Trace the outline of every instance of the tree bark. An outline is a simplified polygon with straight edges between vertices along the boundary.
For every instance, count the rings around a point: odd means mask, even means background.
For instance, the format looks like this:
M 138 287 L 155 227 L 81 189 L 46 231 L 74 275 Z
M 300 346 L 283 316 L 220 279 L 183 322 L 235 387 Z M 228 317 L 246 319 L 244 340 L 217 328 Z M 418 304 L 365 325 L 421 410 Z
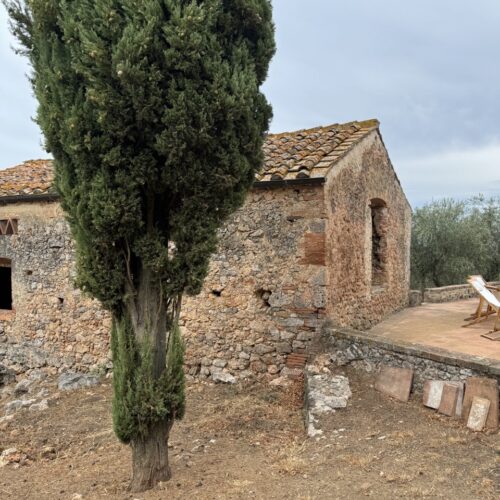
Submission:
M 171 347 L 171 333 L 180 311 L 181 299 L 180 295 L 169 300 L 164 297 L 160 284 L 152 272 L 142 268 L 136 294 L 131 294 L 132 300 L 128 303 L 135 339 L 139 345 L 148 344 L 152 358 L 152 374 L 155 379 L 159 379 L 164 373 L 166 369 L 168 351 Z M 168 461 L 168 437 L 174 421 L 172 418 L 164 421 L 153 423 L 141 437 L 131 441 L 133 473 L 130 488 L 131 492 L 141 492 L 153 488 L 159 481 L 167 481 L 172 477 Z
M 144 438 L 138 439 L 131 442 L 133 475 L 130 486 L 130 491 L 135 492 L 141 492 L 153 488 L 158 482 L 167 481 L 171 478 L 171 472 L 168 460 L 168 439 L 173 420 L 159 423 L 152 427 Z

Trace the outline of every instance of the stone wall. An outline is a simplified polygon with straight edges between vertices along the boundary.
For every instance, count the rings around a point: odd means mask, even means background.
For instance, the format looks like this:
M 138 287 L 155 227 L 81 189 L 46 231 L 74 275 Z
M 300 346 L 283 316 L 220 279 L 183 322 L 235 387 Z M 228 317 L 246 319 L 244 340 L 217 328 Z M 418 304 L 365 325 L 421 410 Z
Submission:
M 406 306 L 408 301 L 410 263 L 411 209 L 400 186 L 378 132 L 373 132 L 338 163 L 330 174 L 325 189 L 327 216 L 327 265 L 329 280 L 327 306 L 327 315 L 336 325 L 366 328 L 378 322 L 389 314 Z M 384 240 L 378 243 L 383 261 L 379 271 L 382 275 L 375 279 L 372 267 L 373 249 L 372 235 L 374 223 L 378 225 L 378 231 Z M 376 219 L 372 221 L 372 209 L 377 209 Z
M 82 371 L 92 370 L 108 364 L 108 333 L 110 324 L 108 316 L 103 312 L 97 302 L 84 297 L 72 286 L 73 266 L 73 249 L 71 239 L 59 205 L 55 203 L 31 203 L 0 206 L 0 219 L 18 218 L 18 235 L 0 236 L 0 257 L 10 259 L 12 263 L 12 281 L 13 311 L 0 311 L 0 362 L 19 371 L 46 365 L 61 370 L 69 368 Z
M 381 364 L 398 367 L 414 369 L 414 388 L 421 390 L 425 380 L 459 380 L 464 381 L 471 376 L 479 376 L 495 378 L 500 382 L 500 361 L 459 353 L 450 353 L 441 349 L 427 346 L 421 346 L 400 341 L 394 341 L 381 338 L 369 333 L 325 326 L 321 334 L 322 352 L 328 354 L 332 363 L 338 366 L 350 365 L 371 372 L 375 372 Z
M 188 297 L 184 300 L 181 324 L 187 344 L 186 363 L 191 374 L 208 376 L 223 370 L 243 377 L 253 372 L 275 374 L 283 368 L 289 352 L 305 353 L 324 320 L 326 289 L 324 234 L 325 227 L 322 185 L 306 187 L 253 190 L 243 208 L 236 212 L 221 231 L 219 252 L 213 259 L 203 292 L 198 297 Z M 110 319 L 97 302 L 85 297 L 71 285 L 74 261 L 72 242 L 59 205 L 55 203 L 9 204 L 0 208 L 0 218 L 18 218 L 19 234 L 0 238 L 0 257 L 12 259 L 13 300 L 15 311 L 0 311 L 0 362 L 19 371 L 47 365 L 61 370 L 68 369 L 86 371 L 109 365 L 109 347 L 108 342 Z
M 181 326 L 186 342 L 186 365 L 190 374 L 203 377 L 224 375 L 242 377 L 255 373 L 272 377 L 315 351 L 322 325 L 327 315 L 337 324 L 357 327 L 374 323 L 408 303 L 410 209 L 393 171 L 378 133 L 372 133 L 336 164 L 326 185 L 315 183 L 281 187 L 253 188 L 244 206 L 233 215 L 221 230 L 219 250 L 213 258 L 202 293 L 196 297 L 186 297 L 182 307 Z M 49 365 L 59 370 L 70 369 L 86 371 L 109 365 L 109 317 L 97 304 L 72 287 L 73 249 L 67 226 L 58 203 L 20 203 L 0 206 L 0 218 L 18 218 L 20 234 L 0 237 L 0 258 L 12 259 L 14 312 L 0 312 L 0 362 L 18 369 Z M 374 222 L 379 236 L 375 253 L 383 280 L 372 283 L 372 226 Z M 376 198 L 385 204 L 373 222 L 370 203 Z
M 424 292 L 423 301 L 430 303 L 441 303 L 477 297 L 478 293 L 474 290 L 472 286 L 468 284 L 455 285 L 432 288 L 426 288 Z M 491 282 L 491 286 L 500 286 L 500 282 Z
M 246 377 L 250 372 L 276 374 L 285 366 L 287 355 L 292 352 L 305 352 L 318 333 L 324 317 L 327 282 L 325 267 L 325 215 L 322 186 L 299 186 L 292 188 L 257 189 L 251 192 L 243 208 L 236 212 L 221 231 L 219 252 L 214 257 L 201 295 L 183 301 L 181 324 L 187 345 L 187 363 L 191 374 L 205 376 L 224 370 L 236 375 Z

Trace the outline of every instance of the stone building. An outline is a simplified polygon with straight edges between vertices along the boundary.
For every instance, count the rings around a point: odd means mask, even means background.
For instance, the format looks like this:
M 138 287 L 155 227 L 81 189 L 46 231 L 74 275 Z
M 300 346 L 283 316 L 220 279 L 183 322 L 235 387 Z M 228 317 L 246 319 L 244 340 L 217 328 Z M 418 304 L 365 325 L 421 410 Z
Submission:
M 252 373 L 278 374 L 284 367 L 301 363 L 314 348 L 323 323 L 327 320 L 337 325 L 363 328 L 372 325 L 407 304 L 409 285 L 409 257 L 411 210 L 385 149 L 376 119 L 269 136 L 265 144 L 266 161 L 243 207 L 235 213 L 221 230 L 219 250 L 212 260 L 209 274 L 201 295 L 184 300 L 181 322 L 187 346 L 186 365 L 192 375 L 209 376 L 222 371 L 244 377 Z M 85 297 L 72 287 L 73 249 L 68 229 L 52 185 L 52 166 L 49 160 L 36 160 L 0 172 L 0 362 L 21 370 L 42 366 L 57 370 L 68 369 L 87 370 L 109 365 L 108 348 L 109 318 L 97 302 Z

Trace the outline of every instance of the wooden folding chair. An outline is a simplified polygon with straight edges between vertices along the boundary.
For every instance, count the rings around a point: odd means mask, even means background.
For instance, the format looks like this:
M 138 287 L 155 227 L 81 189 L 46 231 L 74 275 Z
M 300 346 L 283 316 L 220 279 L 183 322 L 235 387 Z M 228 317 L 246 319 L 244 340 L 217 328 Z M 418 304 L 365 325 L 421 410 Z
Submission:
M 477 277 L 471 277 L 468 281 L 474 289 L 478 292 L 480 300 L 479 305 L 472 321 L 462 326 L 466 327 L 484 320 L 491 314 L 496 314 L 497 317 L 495 321 L 494 331 L 500 330 L 499 326 L 500 318 L 500 301 L 492 292 L 489 288 L 497 288 L 495 287 L 490 287 L 485 283 L 483 279 L 477 279 Z M 483 308 L 486 304 L 486 310 L 483 315 Z
M 484 287 L 493 292 L 500 292 L 500 287 L 491 285 L 488 284 L 481 275 L 472 275 L 468 277 L 467 282 L 470 282 L 469 283 L 473 280 L 477 281 L 478 282 L 484 286 Z
M 463 320 L 466 321 L 470 321 L 479 318 L 483 316 L 488 316 L 495 313 L 495 312 L 488 303 L 486 310 L 485 315 L 482 314 L 482 310 L 485 303 L 485 301 L 480 294 L 480 300 L 477 308 L 475 312 L 468 317 Z M 493 286 L 488 284 L 481 275 L 472 275 L 467 278 L 467 282 L 475 289 L 477 289 L 472 285 L 472 281 L 478 283 L 478 285 L 487 289 L 494 293 L 500 292 L 500 287 Z

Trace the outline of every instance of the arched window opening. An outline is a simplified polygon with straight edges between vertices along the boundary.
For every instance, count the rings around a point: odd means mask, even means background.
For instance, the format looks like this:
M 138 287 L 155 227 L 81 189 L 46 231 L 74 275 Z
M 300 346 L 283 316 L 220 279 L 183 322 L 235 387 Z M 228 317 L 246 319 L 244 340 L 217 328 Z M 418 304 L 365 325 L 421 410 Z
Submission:
M 388 222 L 388 210 L 385 202 L 379 198 L 375 198 L 370 201 L 371 219 L 371 261 L 372 287 L 378 287 L 383 286 L 387 281 L 387 244 Z
M 11 260 L 4 258 L 0 258 L 0 310 L 12 310 L 12 273 Z

